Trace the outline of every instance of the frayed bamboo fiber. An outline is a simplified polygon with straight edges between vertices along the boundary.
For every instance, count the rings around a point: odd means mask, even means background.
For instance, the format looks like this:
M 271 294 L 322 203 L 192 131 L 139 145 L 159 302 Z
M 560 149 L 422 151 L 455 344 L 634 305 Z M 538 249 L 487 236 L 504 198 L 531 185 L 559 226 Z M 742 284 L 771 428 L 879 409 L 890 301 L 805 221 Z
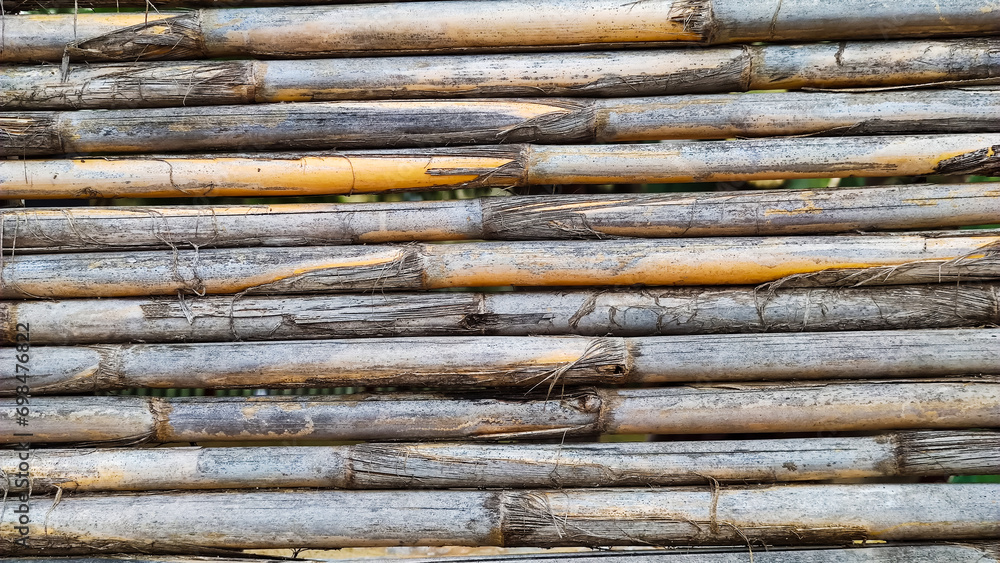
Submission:
M 802 135 L 835 135 L 993 132 L 1000 121 L 1000 91 L 923 90 L 887 93 L 772 93 L 605 99 L 432 100 L 325 102 L 154 109 L 84 110 L 65 112 L 0 112 L 0 156 L 36 156 L 99 153 L 127 153 L 262 150 L 316 150 L 442 146 L 528 142 L 558 144 L 593 142 L 628 142 L 671 139 L 713 139 Z
M 330 204 L 226 205 L 222 206 L 18 208 L 0 210 L 0 242 L 7 254 L 128 249 L 288 246 L 478 239 L 496 240 L 592 239 L 813 234 L 982 225 L 997 221 L 1000 216 L 1000 183 L 969 183 L 796 190 L 792 189 L 727 192 L 518 196 L 459 200 Z
M 1000 40 L 988 38 L 968 38 L 943 41 L 887 41 L 738 46 L 703 49 L 621 51 L 577 53 L 548 53 L 257 61 L 239 60 L 176 62 L 139 62 L 92 64 L 9 66 L 0 69 L 0 107 L 10 110 L 186 106 L 392 98 L 534 96 L 628 97 L 730 92 L 762 89 L 891 87 L 937 83 L 970 85 L 1000 81 Z
M 879 430 L 991 428 L 1000 426 L 1000 385 L 995 377 L 964 380 L 882 381 L 878 382 L 744 383 L 709 384 L 648 389 L 602 389 L 579 391 L 546 399 L 517 394 L 505 398 L 501 396 L 384 394 L 344 396 L 292 396 L 159 398 L 139 396 L 30 397 L 30 405 L 18 415 L 14 398 L 0 398 L 0 443 L 114 442 L 119 443 L 320 440 L 437 440 L 472 438 L 490 440 L 553 438 L 600 433 L 625 434 L 681 434 L 866 431 Z
M 5 259 L 0 270 L 0 298 L 114 297 L 188 294 L 269 294 L 355 292 L 501 286 L 728 285 L 752 284 L 854 286 L 996 280 L 1000 274 L 1000 237 L 993 231 L 954 231 L 928 234 L 878 234 L 817 237 L 646 239 L 587 241 L 478 242 L 458 244 L 436 244 L 222 249 L 14 255 Z
M 416 386 L 420 387 L 515 386 L 552 389 L 560 385 L 823 379 L 912 378 L 989 374 L 1000 375 L 1000 329 L 964 329 L 673 336 L 624 338 L 551 336 L 503 337 L 428 337 L 237 343 L 96 345 L 31 347 L 30 386 L 32 396 L 143 388 L 267 388 Z M 0 379 L 0 395 L 12 396 L 24 383 L 12 377 Z M 11 345 L 0 352 L 0 361 L 13 366 L 20 353 Z
M 995 18 L 988 15 L 997 8 L 992 0 L 954 0 L 943 5 L 931 0 L 914 0 L 907 3 L 843 0 L 834 9 L 806 0 L 789 0 L 779 5 L 772 0 L 677 0 L 623 4 L 616 0 L 495 0 L 487 2 L 455 1 L 348 5 L 198 10 L 186 12 L 6 15 L 5 40 L 0 62 L 59 61 L 65 56 L 79 60 L 119 60 L 242 57 L 286 57 L 496 51 L 635 45 L 655 45 L 674 42 L 708 44 L 772 41 L 994 35 L 997 31 Z
M 962 283 L 850 288 L 782 288 L 764 292 L 751 287 L 719 288 L 666 288 L 635 290 L 526 291 L 489 293 L 452 292 L 393 293 L 281 297 L 268 296 L 98 299 L 0 301 L 0 342 L 16 343 L 17 323 L 29 323 L 31 344 L 107 344 L 133 342 L 207 342 L 368 337 L 471 335 L 516 336 L 540 335 L 639 336 L 729 333 L 917 329 L 1000 326 L 1000 285 Z
M 0 160 L 0 183 L 3 187 L 2 197 L 13 199 L 46 198 L 264 196 L 296 196 L 493 187 L 502 188 L 542 184 L 591 184 L 703 182 L 843 176 L 1000 175 L 1000 134 L 951 135 L 783 138 L 696 142 L 672 141 L 650 144 L 570 145 L 513 145 L 301 153 L 232 153 L 185 155 L 153 155 L 57 159 Z
M 34 499 L 39 517 L 27 525 L 26 548 L 14 545 L 10 534 L 0 540 L 0 553 L 7 555 L 24 553 L 71 554 L 120 552 L 197 554 L 212 549 L 321 548 L 400 545 L 590 546 L 623 545 L 717 545 L 764 544 L 797 545 L 850 543 L 854 540 L 954 540 L 995 539 L 1000 527 L 997 519 L 1000 484 L 869 484 L 861 485 L 775 485 L 764 487 L 698 487 L 647 489 L 460 491 L 262 491 L 95 495 L 64 495 L 57 500 Z M 19 516 L 7 509 L 1 523 L 7 526 Z
M 29 451 L 30 479 L 17 478 L 23 450 L 0 450 L 0 463 L 9 496 L 29 490 L 38 495 L 57 491 L 136 491 L 186 489 L 323 488 L 360 489 L 448 488 L 498 488 L 699 485 L 715 481 L 732 483 L 991 474 L 1000 471 L 1000 432 L 913 431 L 869 436 L 750 440 L 560 444 L 407 444 L 379 443 L 320 447 L 298 446 L 206 448 L 192 447 L 165 448 L 39 449 Z

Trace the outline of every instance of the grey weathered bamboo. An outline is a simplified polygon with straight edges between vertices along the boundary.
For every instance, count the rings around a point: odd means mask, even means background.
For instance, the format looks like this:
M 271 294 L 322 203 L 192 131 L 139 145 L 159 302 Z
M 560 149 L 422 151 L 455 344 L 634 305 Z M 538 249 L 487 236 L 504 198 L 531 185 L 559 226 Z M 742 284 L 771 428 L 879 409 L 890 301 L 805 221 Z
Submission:
M 570 145 L 514 145 L 328 152 L 156 155 L 66 159 L 0 160 L 0 181 L 6 197 L 11 199 L 128 197 L 295 196 L 490 187 L 513 187 L 537 184 L 591 184 L 697 182 L 818 177 L 997 174 L 1000 167 L 1000 134 L 967 134 L 963 135 L 904 135 L 849 137 L 777 138 L 701 142 L 671 141 L 648 144 Z
M 550 0 L 542 4 L 531 0 L 493 0 L 486 2 L 454 0 L 438 2 L 412 2 L 380 4 L 198 10 L 187 12 L 6 15 L 4 48 L 0 53 L 0 62 L 59 61 L 65 56 L 86 60 L 132 60 L 161 58 L 284 57 L 512 50 L 658 44 L 675 42 L 709 44 L 773 41 L 992 35 L 997 33 L 992 0 L 954 0 L 943 5 L 931 0 L 914 0 L 903 5 L 890 1 L 844 0 L 834 10 L 807 0 L 678 0 L 624 4 L 616 0 Z
M 386 336 L 471 335 L 520 336 L 574 334 L 597 336 L 633 336 L 729 333 L 920 329 L 1000 325 L 1000 285 L 962 283 L 852 288 L 783 288 L 768 292 L 749 287 L 721 288 L 662 288 L 637 291 L 603 290 L 478 293 L 464 292 L 387 293 L 281 297 L 256 296 L 191 298 L 187 297 L 0 301 L 0 342 L 15 343 L 18 322 L 29 323 L 32 344 L 106 344 L 130 342 L 217 342 L 241 340 L 317 339 Z
M 788 189 L 729 192 L 519 196 L 456 200 L 335 204 L 296 204 L 215 206 L 19 208 L 0 210 L 0 243 L 5 250 L 23 253 L 199 247 L 291 246 L 474 239 L 505 240 L 576 239 L 634 237 L 754 236 L 895 230 L 989 224 L 1000 218 L 1000 183 L 966 183 L 799 190 Z
M 1000 375 L 1000 329 L 966 329 L 707 335 L 622 338 L 561 336 L 493 337 L 424 337 L 241 343 L 155 344 L 32 347 L 29 385 L 33 396 L 142 388 L 281 388 L 370 386 L 463 387 L 468 386 L 554 388 L 562 385 L 818 379 L 913 378 L 989 374 Z M 0 395 L 13 396 L 24 383 L 12 377 L 0 379 Z M 19 353 L 12 345 L 0 351 L 0 361 L 13 366 Z
M 32 443 L 89 442 L 208 442 L 310 440 L 438 440 L 471 438 L 485 440 L 552 438 L 600 433 L 623 434 L 686 434 L 1000 428 L 1000 384 L 996 378 L 973 378 L 969 380 L 787 383 L 773 384 L 734 383 L 643 389 L 603 389 L 576 391 L 547 399 L 529 397 L 521 392 L 509 397 L 485 396 L 387 394 L 343 396 L 294 396 L 157 398 L 141 396 L 32 397 L 27 414 L 16 415 L 14 398 L 0 398 L 0 443 L 15 444 L 25 441 L 28 432 Z M 23 415 L 25 424 L 14 424 Z
M 267 294 L 353 292 L 501 286 L 732 285 L 778 282 L 787 285 L 898 285 L 952 281 L 991 281 L 1000 277 L 1000 237 L 996 231 L 945 231 L 926 234 L 883 234 L 801 237 L 746 238 L 636 239 L 583 241 L 483 242 L 440 244 L 212 249 L 14 255 L 5 259 L 0 270 L 0 298 L 114 297 L 187 294 Z
M 775 485 L 764 487 L 699 487 L 644 489 L 461 491 L 256 491 L 62 496 L 58 501 L 37 499 L 33 504 L 44 517 L 28 523 L 28 548 L 15 547 L 10 534 L 0 540 L 0 555 L 30 553 L 43 546 L 47 553 L 129 552 L 152 553 L 198 553 L 207 548 L 330 548 L 354 546 L 433 545 L 559 546 L 564 545 L 738 545 L 742 542 L 793 545 L 849 543 L 854 540 L 950 540 L 995 539 L 1000 530 L 997 501 L 1000 484 L 868 484 L 860 485 Z M 9 527 L 18 515 L 7 509 L 0 524 Z
M 64 112 L 0 112 L 0 156 L 37 156 L 98 153 L 126 153 L 357 148 L 383 148 L 532 142 L 553 144 L 804 135 L 995 132 L 1000 119 L 1000 91 L 922 90 L 908 92 L 874 93 L 770 93 L 603 99 L 434 100 L 325 102 L 153 109 L 87 110 Z
M 696 485 L 713 482 L 758 482 L 993 474 L 1000 472 L 1000 432 L 912 431 L 861 437 L 830 437 L 754 440 L 597 443 L 539 445 L 463 444 L 365 444 L 323 447 L 293 446 L 237 448 L 180 448 L 34 449 L 28 453 L 31 492 L 42 495 L 60 489 L 67 491 L 290 488 L 400 489 L 409 488 L 497 488 Z M 6 490 L 13 496 L 28 490 L 28 480 L 16 478 L 23 451 L 0 450 L 0 476 L 6 479 Z
M 450 56 L 251 61 L 138 62 L 93 64 L 10 66 L 0 68 L 0 107 L 7 109 L 66 109 L 177 106 L 356 99 L 450 97 L 553 96 L 630 97 L 798 88 L 890 87 L 903 85 L 1000 82 L 1000 41 L 990 38 L 969 38 L 943 41 L 890 41 L 823 43 L 792 45 L 751 45 L 702 49 Z

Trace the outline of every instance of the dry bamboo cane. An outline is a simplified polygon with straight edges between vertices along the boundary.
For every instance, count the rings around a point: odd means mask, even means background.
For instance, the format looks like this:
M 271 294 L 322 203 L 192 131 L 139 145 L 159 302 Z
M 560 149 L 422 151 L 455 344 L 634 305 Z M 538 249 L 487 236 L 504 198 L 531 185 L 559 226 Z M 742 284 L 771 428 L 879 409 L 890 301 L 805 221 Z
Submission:
M 256 296 L 185 298 L 79 299 L 52 301 L 0 301 L 0 342 L 17 343 L 17 323 L 29 324 L 31 344 L 107 344 L 131 342 L 221 342 L 235 340 L 269 340 L 448 335 L 480 335 L 513 336 L 574 334 L 594 336 L 636 336 L 731 333 L 915 329 L 1000 326 L 1000 285 L 963 283 L 902 286 L 845 288 L 783 288 L 768 292 L 749 287 L 723 288 L 663 288 L 634 291 L 591 290 L 482 293 L 460 292 L 398 293 L 281 297 Z
M 16 255 L 5 259 L 0 270 L 0 298 L 113 297 L 190 294 L 266 294 L 355 292 L 501 286 L 730 285 L 778 282 L 783 285 L 899 285 L 953 281 L 988 281 L 1000 278 L 1000 238 L 995 231 L 948 231 L 929 234 L 880 234 L 815 237 L 650 239 L 591 241 L 485 242 L 443 245 L 438 244 L 222 249 Z
M 514 145 L 303 153 L 155 155 L 68 159 L 0 160 L 0 196 L 13 199 L 123 197 L 294 196 L 489 187 L 512 187 L 536 184 L 584 184 L 698 182 L 843 176 L 878 176 L 1000 174 L 1000 134 L 969 134 L 965 135 L 904 135 L 857 137 L 778 138 L 703 142 L 671 141 L 651 144 L 571 145 Z
M 242 343 L 146 344 L 31 348 L 30 387 L 32 395 L 53 395 L 134 388 L 281 388 L 374 386 L 461 387 L 471 386 L 553 388 L 558 385 L 817 379 L 913 378 L 1000 373 L 1000 329 L 967 329 L 708 335 L 625 338 L 599 337 L 483 337 L 427 337 Z M 13 396 L 25 383 L 11 377 L 0 380 L 0 396 Z M 0 361 L 12 366 L 21 353 L 12 345 L 0 351 Z
M 854 540 L 954 540 L 995 539 L 1000 530 L 999 484 L 867 484 L 863 485 L 775 485 L 764 487 L 697 487 L 650 489 L 463 491 L 256 491 L 62 496 L 59 500 L 37 499 L 32 502 L 39 515 L 26 525 L 25 546 L 15 544 L 10 534 L 0 540 L 0 554 L 133 552 L 202 554 L 207 549 L 324 548 L 399 545 L 594 546 L 621 545 L 707 545 L 772 544 L 795 545 L 848 543 Z M 8 509 L 0 522 L 8 526 L 19 517 Z
M 114 442 L 118 443 L 319 440 L 439 440 L 472 438 L 490 440 L 552 438 L 599 433 L 626 434 L 681 434 L 868 431 L 874 430 L 1000 428 L 1000 384 L 996 378 L 974 378 L 969 380 L 792 383 L 768 384 L 735 383 L 644 389 L 600 389 L 563 394 L 560 398 L 534 398 L 521 394 L 509 397 L 486 396 L 388 394 L 344 396 L 293 396 L 160 398 L 140 396 L 30 397 L 30 404 L 17 415 L 15 399 L 0 399 L 0 443 Z
M 39 494 L 57 491 L 135 491 L 180 489 L 317 488 L 370 489 L 437 488 L 498 488 L 697 485 L 714 482 L 760 482 L 991 474 L 1000 472 L 1000 432 L 912 431 L 861 437 L 826 437 L 790 439 L 566 444 L 365 444 L 321 447 L 297 446 L 235 448 L 174 448 L 36 449 L 23 456 L 24 450 L 0 450 L 0 466 L 9 496 L 28 491 Z M 17 478 L 19 462 L 28 461 L 31 479 Z
M 887 87 L 935 83 L 968 84 L 1000 80 L 1000 41 L 988 38 L 969 38 L 944 41 L 884 41 L 726 47 L 704 49 L 484 55 L 253 61 L 134 62 L 102 64 L 9 66 L 0 69 L 0 107 L 7 109 L 64 109 L 181 106 L 359 99 L 449 97 L 550 96 L 630 97 L 799 88 Z
M 616 0 L 550 0 L 542 4 L 531 0 L 494 0 L 487 2 L 454 0 L 439 2 L 411 2 L 380 4 L 198 10 L 189 12 L 127 13 L 95 13 L 5 16 L 5 44 L 0 54 L 0 62 L 59 61 L 65 56 L 85 60 L 134 60 L 158 58 L 211 58 L 240 56 L 285 57 L 513 50 L 657 44 L 675 42 L 709 44 L 773 41 L 988 35 L 997 34 L 996 19 L 985 14 L 997 10 L 993 0 L 955 0 L 944 5 L 930 0 L 915 0 L 904 5 L 887 1 L 845 0 L 832 9 L 807 0 L 756 0 L 678 0 L 624 4 Z
M 291 246 L 474 239 L 505 240 L 592 239 L 813 234 L 984 225 L 1000 218 L 1000 183 L 968 183 L 801 190 L 788 189 L 729 192 L 520 196 L 457 200 L 371 203 L 140 207 L 20 208 L 0 210 L 0 245 L 10 254 L 129 249 Z
M 929 90 L 885 93 L 771 93 L 611 99 L 550 99 L 329 102 L 177 108 L 0 113 L 0 156 L 32 156 L 99 153 L 185 152 L 227 150 L 263 150 L 408 147 L 530 142 L 564 144 L 583 142 L 617 142 L 674 139 L 710 139 L 802 135 L 993 132 L 1000 121 L 1000 91 Z

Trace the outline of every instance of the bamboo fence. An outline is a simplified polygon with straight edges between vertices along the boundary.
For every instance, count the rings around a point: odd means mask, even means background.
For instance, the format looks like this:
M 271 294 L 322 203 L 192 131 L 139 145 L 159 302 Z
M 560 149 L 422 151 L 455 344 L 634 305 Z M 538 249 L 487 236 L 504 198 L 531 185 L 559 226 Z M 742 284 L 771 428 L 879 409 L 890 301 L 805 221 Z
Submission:
M 348 58 L 344 59 L 168 61 L 55 65 L 10 65 L 0 68 L 0 106 L 7 110 L 158 107 L 372 99 L 386 98 L 552 96 L 623 97 L 718 93 L 751 90 L 812 88 L 888 88 L 930 84 L 970 86 L 1000 82 L 997 70 L 1000 40 L 985 37 L 947 40 L 891 41 L 757 45 L 690 49 L 550 53 Z

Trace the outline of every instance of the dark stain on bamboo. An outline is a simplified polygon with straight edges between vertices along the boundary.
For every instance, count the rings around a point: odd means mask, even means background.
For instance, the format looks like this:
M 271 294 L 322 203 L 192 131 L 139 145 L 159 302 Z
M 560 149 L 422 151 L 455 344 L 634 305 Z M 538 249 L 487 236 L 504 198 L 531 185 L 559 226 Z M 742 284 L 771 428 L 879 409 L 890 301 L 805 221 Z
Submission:
M 942 160 L 936 168 L 935 173 L 943 175 L 959 175 L 978 174 L 988 176 L 995 176 L 1000 175 L 1000 145 L 994 145 Z

